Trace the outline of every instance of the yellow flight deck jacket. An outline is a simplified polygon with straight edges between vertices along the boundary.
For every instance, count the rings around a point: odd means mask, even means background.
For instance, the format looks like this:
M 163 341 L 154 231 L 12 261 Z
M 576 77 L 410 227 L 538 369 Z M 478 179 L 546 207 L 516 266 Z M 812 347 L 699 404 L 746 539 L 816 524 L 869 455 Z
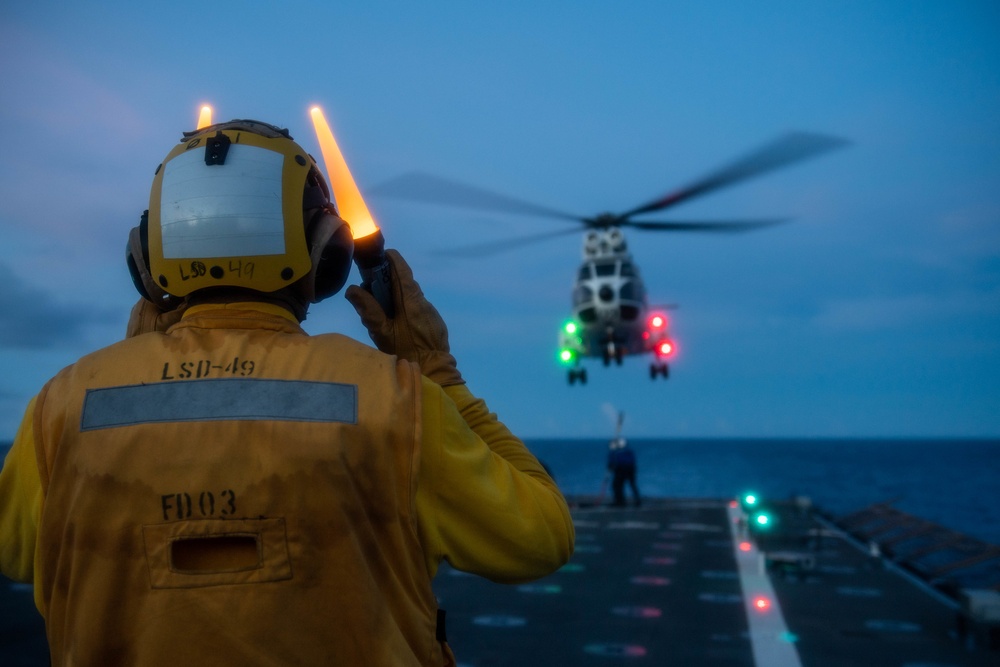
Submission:
M 573 552 L 574 532 L 566 501 L 534 456 L 462 385 L 442 388 L 420 375 L 418 367 L 337 334 L 308 336 L 283 308 L 255 303 L 193 306 L 167 333 L 149 333 L 116 343 L 65 368 L 32 400 L 0 475 L 0 570 L 10 578 L 35 584 L 35 602 L 44 619 L 54 665 L 194 665 L 440 665 L 453 658 L 435 637 L 437 607 L 430 583 L 441 560 L 496 581 L 517 582 L 544 576 L 564 564 Z

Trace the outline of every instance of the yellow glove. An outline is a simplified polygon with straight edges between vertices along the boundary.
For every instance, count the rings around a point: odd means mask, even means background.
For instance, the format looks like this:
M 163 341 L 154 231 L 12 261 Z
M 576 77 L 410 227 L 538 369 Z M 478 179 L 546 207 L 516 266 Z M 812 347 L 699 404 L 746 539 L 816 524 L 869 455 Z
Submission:
M 395 316 L 389 319 L 376 300 L 369 292 L 358 286 L 350 286 L 345 293 L 346 298 L 356 310 L 376 347 L 381 351 L 418 364 L 422 374 L 441 386 L 464 384 L 464 380 L 458 370 L 455 358 L 450 354 L 447 327 L 435 307 L 427 301 L 413 277 L 412 270 L 396 250 L 387 250 L 386 255 L 391 265 L 391 277 Z
M 145 298 L 140 298 L 132 309 L 126 331 L 126 339 L 145 333 L 154 332 L 164 332 L 171 326 L 179 321 L 187 306 L 186 302 L 182 302 L 179 306 L 173 309 L 164 311 Z

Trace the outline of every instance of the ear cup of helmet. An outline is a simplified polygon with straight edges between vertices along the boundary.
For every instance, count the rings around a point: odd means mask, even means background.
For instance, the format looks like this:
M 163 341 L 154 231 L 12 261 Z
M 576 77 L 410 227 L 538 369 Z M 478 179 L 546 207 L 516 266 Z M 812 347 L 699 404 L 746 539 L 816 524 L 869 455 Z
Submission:
M 310 303 L 317 303 L 339 292 L 346 283 L 351 269 L 354 247 L 354 242 L 349 225 L 335 214 L 335 209 L 329 205 L 317 210 L 307 225 L 307 240 L 310 250 L 311 268 L 303 283 L 304 295 Z
M 126 249 L 126 260 L 133 283 L 140 295 L 164 311 L 171 310 L 181 303 L 182 299 L 167 294 L 152 278 L 149 266 L 148 237 L 148 211 L 144 211 L 141 217 L 140 225 L 131 229 Z

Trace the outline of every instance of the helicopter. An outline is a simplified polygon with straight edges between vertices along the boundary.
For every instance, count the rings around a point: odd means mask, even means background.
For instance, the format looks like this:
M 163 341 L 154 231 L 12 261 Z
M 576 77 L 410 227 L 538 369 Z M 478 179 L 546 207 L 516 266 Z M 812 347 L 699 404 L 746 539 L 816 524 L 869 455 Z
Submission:
M 554 237 L 578 232 L 583 225 L 582 261 L 576 273 L 571 299 L 573 311 L 558 333 L 559 359 L 568 366 L 567 383 L 587 384 L 587 368 L 580 363 L 585 359 L 600 359 L 604 366 L 621 365 L 626 356 L 651 355 L 649 375 L 652 380 L 669 377 L 669 362 L 677 354 L 677 346 L 669 331 L 667 312 L 677 305 L 650 305 L 638 265 L 629 250 L 624 228 L 645 232 L 743 232 L 783 223 L 788 219 L 655 221 L 633 218 L 666 209 L 748 179 L 817 156 L 848 144 L 845 139 L 817 133 L 790 132 L 681 188 L 622 213 L 604 213 L 594 216 L 579 216 L 421 172 L 410 172 L 374 188 L 370 194 L 476 209 L 571 220 L 577 226 L 492 243 L 455 249 L 453 253 L 484 256 Z

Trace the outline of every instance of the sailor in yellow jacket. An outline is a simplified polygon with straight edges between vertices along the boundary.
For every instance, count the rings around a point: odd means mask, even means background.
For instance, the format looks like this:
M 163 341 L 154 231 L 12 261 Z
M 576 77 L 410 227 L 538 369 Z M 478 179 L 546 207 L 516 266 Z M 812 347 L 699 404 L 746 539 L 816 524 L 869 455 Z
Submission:
M 431 582 L 441 561 L 502 583 L 541 578 L 566 563 L 574 547 L 573 525 L 563 496 L 535 457 L 468 389 L 449 350 L 446 326 L 397 252 L 389 251 L 395 314 L 389 319 L 369 292 L 352 286 L 346 292 L 378 349 L 333 333 L 309 337 L 299 326 L 309 306 L 341 290 L 350 269 L 352 240 L 311 157 L 281 129 L 253 121 L 234 121 L 187 134 L 156 172 L 148 215 L 130 237 L 129 264 L 142 298 L 133 311 L 127 339 L 82 358 L 52 379 L 30 403 L 0 476 L 0 571 L 17 581 L 32 582 L 55 665 L 432 665 L 455 664 L 440 629 Z

